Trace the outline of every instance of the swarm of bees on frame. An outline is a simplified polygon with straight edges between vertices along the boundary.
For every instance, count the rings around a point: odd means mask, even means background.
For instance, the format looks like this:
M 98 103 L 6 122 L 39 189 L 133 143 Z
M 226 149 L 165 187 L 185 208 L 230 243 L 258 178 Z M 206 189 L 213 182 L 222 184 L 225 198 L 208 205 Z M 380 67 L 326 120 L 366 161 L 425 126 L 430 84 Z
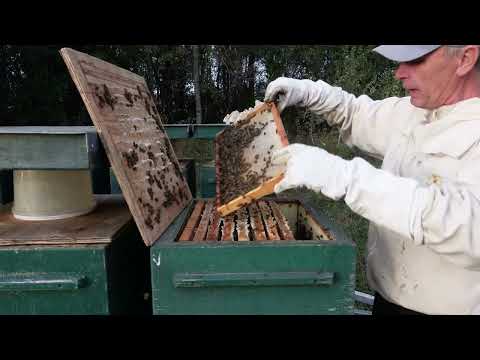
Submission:
M 232 126 L 225 129 L 216 139 L 216 145 L 218 156 L 220 170 L 219 183 L 219 194 L 217 194 L 221 203 L 225 204 L 259 186 L 270 178 L 266 177 L 266 172 L 271 163 L 273 145 L 272 144 L 265 155 L 256 154 L 253 160 L 253 164 L 263 163 L 260 172 L 253 170 L 251 164 L 244 160 L 244 149 L 250 148 L 255 152 L 255 144 L 251 143 L 258 137 L 267 135 L 264 130 L 269 122 L 251 122 L 245 119 Z

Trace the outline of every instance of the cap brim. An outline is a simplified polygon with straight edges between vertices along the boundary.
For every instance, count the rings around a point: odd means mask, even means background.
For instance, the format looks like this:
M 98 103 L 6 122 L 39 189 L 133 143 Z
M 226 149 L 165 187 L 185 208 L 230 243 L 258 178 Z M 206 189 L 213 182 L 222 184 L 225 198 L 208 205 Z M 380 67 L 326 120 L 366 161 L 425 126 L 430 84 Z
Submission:
M 390 60 L 398 62 L 406 62 L 414 60 L 419 58 L 433 51 L 442 45 L 421 45 L 417 46 L 407 45 L 380 45 L 372 50 L 376 52 Z

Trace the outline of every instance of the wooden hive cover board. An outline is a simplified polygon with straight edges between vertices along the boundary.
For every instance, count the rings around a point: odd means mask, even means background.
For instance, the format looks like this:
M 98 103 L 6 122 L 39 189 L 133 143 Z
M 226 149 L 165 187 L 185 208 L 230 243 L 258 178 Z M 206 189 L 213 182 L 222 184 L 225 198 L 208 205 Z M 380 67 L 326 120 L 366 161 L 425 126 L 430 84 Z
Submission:
M 287 136 L 279 113 L 274 103 L 264 103 L 242 120 L 220 132 L 215 139 L 216 173 L 216 201 L 217 211 L 223 216 L 231 213 L 259 198 L 273 193 L 274 186 L 283 178 L 284 167 L 272 164 L 271 159 L 274 152 L 289 144 Z
M 155 242 L 169 225 L 191 200 L 192 196 L 162 123 L 151 94 L 143 77 L 92 56 L 64 47 L 60 52 L 77 87 L 96 128 L 126 201 L 146 245 L 150 246 Z

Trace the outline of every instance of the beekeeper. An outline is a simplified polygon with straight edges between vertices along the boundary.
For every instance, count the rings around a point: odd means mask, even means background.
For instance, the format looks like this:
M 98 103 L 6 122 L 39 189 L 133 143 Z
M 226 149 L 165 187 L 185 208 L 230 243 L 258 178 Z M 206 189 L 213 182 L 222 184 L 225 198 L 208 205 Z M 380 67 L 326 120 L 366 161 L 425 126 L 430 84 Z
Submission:
M 395 76 L 409 93 L 408 97 L 394 97 L 376 101 L 365 95 L 357 97 L 322 81 L 300 80 L 281 77 L 270 83 L 266 89 L 265 101 L 276 101 L 280 111 L 291 106 L 304 107 L 313 113 L 320 114 L 330 125 L 339 127 L 342 141 L 384 161 L 380 170 L 360 158 L 345 160 L 317 147 L 293 144 L 277 152 L 274 157 L 276 164 L 286 164 L 285 179 L 276 186 L 276 193 L 303 186 L 336 200 L 343 199 L 352 210 L 370 221 L 366 258 L 368 284 L 375 292 L 374 314 L 416 313 L 435 314 L 480 314 L 480 69 L 478 45 L 383 45 L 375 48 L 375 52 L 398 63 Z

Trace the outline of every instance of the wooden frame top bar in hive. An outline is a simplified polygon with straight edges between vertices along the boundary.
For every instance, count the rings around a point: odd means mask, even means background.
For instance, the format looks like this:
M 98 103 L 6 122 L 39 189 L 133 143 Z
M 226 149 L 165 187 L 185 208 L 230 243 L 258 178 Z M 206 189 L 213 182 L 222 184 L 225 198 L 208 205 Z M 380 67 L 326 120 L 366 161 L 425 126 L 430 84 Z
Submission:
M 131 72 L 86 54 L 64 47 L 60 52 L 77 87 L 96 128 L 124 196 L 145 243 L 149 246 L 155 242 L 168 226 L 193 198 L 182 172 L 144 78 Z
M 276 203 L 274 201 L 262 200 L 253 202 L 234 213 L 221 218 L 214 206 L 213 200 L 197 200 L 194 208 L 187 223 L 178 239 L 179 242 L 226 241 L 239 241 L 237 242 L 255 241 L 295 240 L 294 234 L 290 228 L 287 220 Z
M 288 145 L 288 139 L 279 113 L 274 103 L 265 103 L 251 113 L 244 119 L 220 132 L 216 137 L 215 142 L 216 166 L 216 202 L 217 210 L 223 217 L 233 212 L 255 200 L 272 193 L 275 185 L 283 178 L 284 167 L 271 164 L 271 157 L 275 151 Z

